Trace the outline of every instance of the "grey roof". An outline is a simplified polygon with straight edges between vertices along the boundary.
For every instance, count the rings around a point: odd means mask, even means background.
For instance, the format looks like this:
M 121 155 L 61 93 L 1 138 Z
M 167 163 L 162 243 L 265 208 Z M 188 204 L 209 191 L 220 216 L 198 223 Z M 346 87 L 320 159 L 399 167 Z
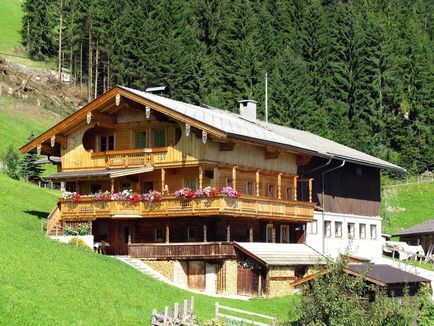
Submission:
M 268 266 L 277 266 L 300 265 L 315 265 L 321 263 L 325 263 L 326 260 L 324 256 L 307 245 L 303 244 L 269 243 L 245 242 L 235 242 L 235 247 L 254 259 L 258 260 Z
M 409 283 L 430 282 L 430 280 L 419 276 L 393 267 L 389 265 L 383 264 L 375 264 L 371 265 L 367 264 L 349 264 L 348 269 L 357 273 L 365 273 L 368 277 L 376 280 L 385 284 Z
M 164 91 L 165 90 L 169 87 L 166 86 L 153 86 L 155 87 L 150 87 L 146 89 L 146 92 Z
M 168 108 L 176 112 L 206 124 L 219 130 L 235 138 L 250 139 L 255 141 L 293 149 L 298 151 L 312 154 L 316 156 L 329 157 L 343 159 L 364 165 L 390 169 L 401 171 L 405 171 L 403 168 L 346 146 L 308 132 L 257 120 L 255 121 L 248 120 L 235 113 L 215 108 L 198 106 L 145 92 L 121 86 L 117 86 L 123 89 L 134 94 Z
M 409 235 L 416 234 L 430 233 L 434 233 L 434 219 L 431 219 L 421 223 L 413 226 L 404 230 L 398 232 L 392 235 L 393 236 Z
M 67 179 L 85 177 L 109 177 L 111 178 L 123 176 L 148 172 L 152 171 L 154 169 L 151 167 L 140 167 L 142 168 L 118 169 L 112 169 L 88 170 L 72 171 L 58 172 L 46 177 L 46 179 L 52 180 L 59 179 Z

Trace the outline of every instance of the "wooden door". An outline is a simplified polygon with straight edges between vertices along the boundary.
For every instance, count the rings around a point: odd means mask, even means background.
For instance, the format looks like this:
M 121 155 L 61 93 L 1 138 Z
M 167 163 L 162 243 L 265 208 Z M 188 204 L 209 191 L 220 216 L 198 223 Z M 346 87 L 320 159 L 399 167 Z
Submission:
M 203 261 L 189 261 L 188 264 L 188 286 L 190 289 L 203 290 L 205 289 L 205 262 Z
M 258 288 L 259 280 L 258 273 L 253 270 L 249 268 L 244 268 L 238 265 L 237 282 L 237 291 L 238 295 L 257 296 L 258 294 Z
M 128 221 L 119 221 L 118 228 L 117 254 L 120 255 L 127 255 L 128 253 L 128 242 L 130 235 L 131 229 L 130 231 L 130 226 Z

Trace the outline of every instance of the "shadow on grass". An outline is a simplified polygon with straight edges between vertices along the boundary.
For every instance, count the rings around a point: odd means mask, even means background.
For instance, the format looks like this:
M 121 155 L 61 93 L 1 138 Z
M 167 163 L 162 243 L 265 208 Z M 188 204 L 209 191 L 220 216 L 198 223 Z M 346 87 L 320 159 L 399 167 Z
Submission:
M 25 213 L 38 217 L 38 219 L 47 219 L 47 218 L 49 214 L 48 212 L 39 211 L 33 210 L 27 210 L 23 212 L 25 212 Z

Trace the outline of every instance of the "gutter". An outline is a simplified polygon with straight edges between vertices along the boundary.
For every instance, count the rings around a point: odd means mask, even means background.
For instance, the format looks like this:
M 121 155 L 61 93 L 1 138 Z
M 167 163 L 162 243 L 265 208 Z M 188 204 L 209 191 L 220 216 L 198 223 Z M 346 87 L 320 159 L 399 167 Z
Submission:
M 328 170 L 322 172 L 321 174 L 322 194 L 322 201 L 321 205 L 322 209 L 322 222 L 323 226 L 322 243 L 322 252 L 324 255 L 325 245 L 324 224 L 325 210 L 325 206 L 324 199 L 325 199 L 324 195 L 325 189 L 325 185 L 324 178 L 325 174 L 329 173 L 341 168 L 345 165 L 346 161 L 347 160 L 342 160 L 342 163 L 339 165 Z

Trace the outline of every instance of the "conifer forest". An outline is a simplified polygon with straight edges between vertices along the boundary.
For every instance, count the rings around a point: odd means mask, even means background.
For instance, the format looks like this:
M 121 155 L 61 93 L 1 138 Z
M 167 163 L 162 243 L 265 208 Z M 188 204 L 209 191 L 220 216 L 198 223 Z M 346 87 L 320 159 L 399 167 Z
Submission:
M 200 105 L 206 105 L 234 111 L 239 100 L 248 98 L 258 101 L 259 118 L 264 116 L 265 75 L 268 74 L 269 121 L 310 131 L 402 166 L 413 174 L 434 169 L 434 0 L 362 0 L 358 1 L 312 0 L 84 0 L 23 0 L 22 42 L 29 56 L 35 60 L 53 59 L 60 63 L 59 68 L 69 69 L 75 86 L 86 92 L 89 101 L 117 84 L 143 90 L 150 86 L 165 85 L 170 86 L 172 98 Z

